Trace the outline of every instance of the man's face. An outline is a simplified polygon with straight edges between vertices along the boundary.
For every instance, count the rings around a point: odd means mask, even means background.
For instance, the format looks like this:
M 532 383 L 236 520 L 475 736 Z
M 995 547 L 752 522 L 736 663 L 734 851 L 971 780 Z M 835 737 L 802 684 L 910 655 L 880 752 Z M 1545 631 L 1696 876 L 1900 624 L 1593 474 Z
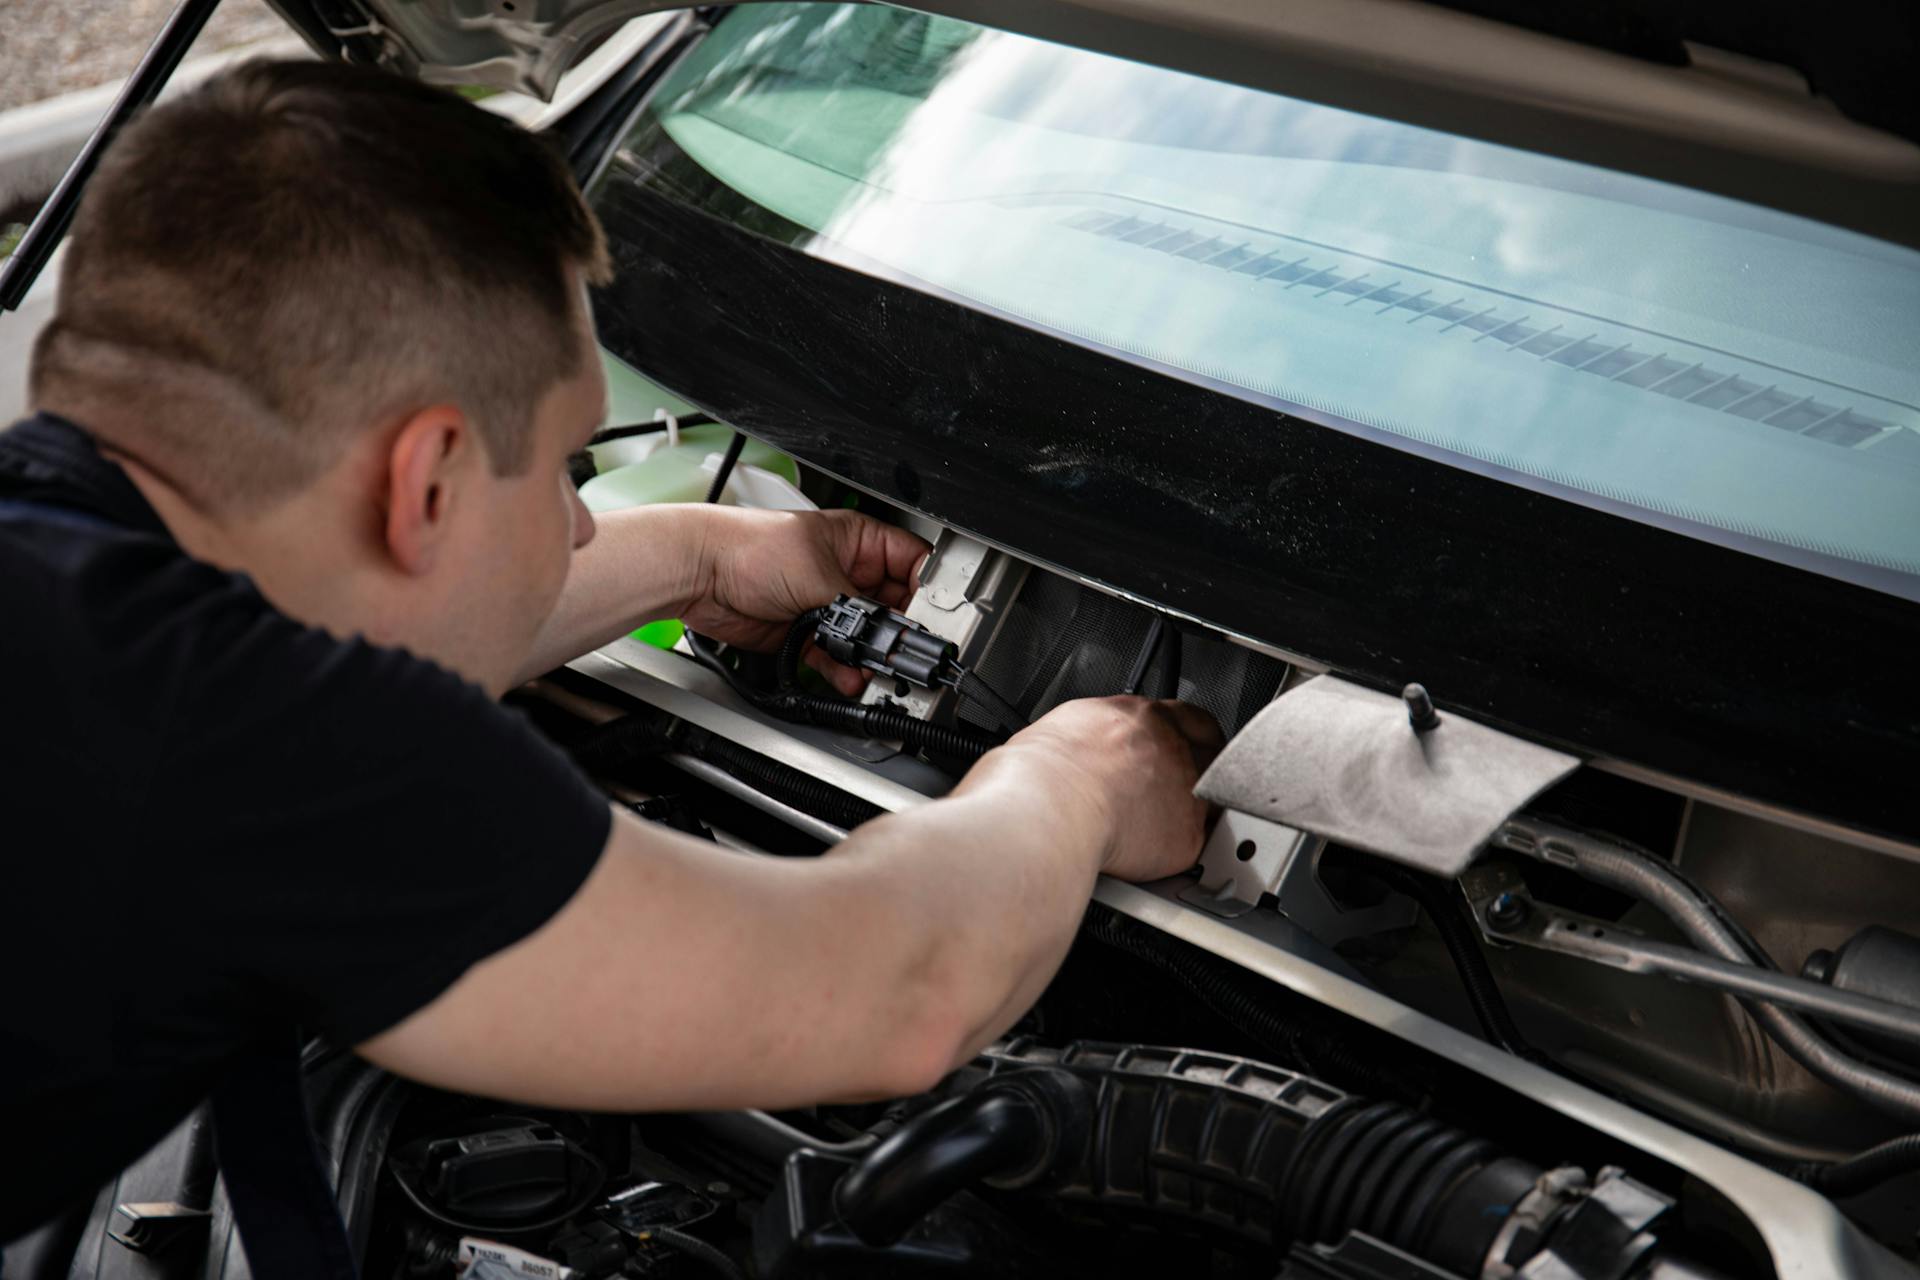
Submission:
M 495 692 L 504 691 L 525 662 L 565 583 L 572 553 L 593 538 L 594 523 L 568 476 L 568 457 L 582 448 L 605 419 L 607 387 L 590 330 L 582 323 L 583 368 L 552 386 L 536 413 L 531 466 L 519 475 L 499 476 L 483 465 L 462 533 L 461 578 L 466 599 L 450 611 L 471 634 L 448 641 L 470 655 L 467 674 Z

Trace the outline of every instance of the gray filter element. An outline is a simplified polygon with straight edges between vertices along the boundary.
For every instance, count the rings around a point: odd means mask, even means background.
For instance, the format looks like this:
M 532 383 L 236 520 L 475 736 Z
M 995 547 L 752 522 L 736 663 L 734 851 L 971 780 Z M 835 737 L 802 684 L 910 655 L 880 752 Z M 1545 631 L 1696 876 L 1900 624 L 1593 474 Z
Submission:
M 1194 789 L 1202 799 L 1400 861 L 1435 875 L 1454 878 L 1469 865 L 1497 827 L 1541 791 L 1577 768 L 1578 760 L 1443 711 L 1429 730 L 1415 731 L 1405 700 L 1321 675 L 1281 695 L 1234 737 Z

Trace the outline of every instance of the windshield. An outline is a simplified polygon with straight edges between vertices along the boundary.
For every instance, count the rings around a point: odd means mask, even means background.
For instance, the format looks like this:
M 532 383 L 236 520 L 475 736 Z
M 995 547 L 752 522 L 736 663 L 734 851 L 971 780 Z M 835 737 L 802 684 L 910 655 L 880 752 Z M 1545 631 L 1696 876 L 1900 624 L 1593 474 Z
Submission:
M 736 9 L 664 82 L 640 128 L 661 131 L 714 178 L 799 229 L 790 237 L 808 252 L 915 285 L 1189 380 L 1466 468 L 1916 599 L 1920 588 L 1920 253 L 1718 197 L 910 12 L 869 5 L 765 4 Z

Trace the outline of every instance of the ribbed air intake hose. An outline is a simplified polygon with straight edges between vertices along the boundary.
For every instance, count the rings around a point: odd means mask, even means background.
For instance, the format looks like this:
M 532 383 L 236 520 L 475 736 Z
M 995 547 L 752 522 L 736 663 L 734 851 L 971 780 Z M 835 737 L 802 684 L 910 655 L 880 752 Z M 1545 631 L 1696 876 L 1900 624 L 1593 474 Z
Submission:
M 1543 1171 L 1538 1166 L 1501 1154 L 1494 1144 L 1400 1105 L 1348 1099 L 1310 1121 L 1294 1146 L 1280 1196 L 1277 1240 L 1330 1243 L 1356 1229 L 1461 1274 L 1476 1274 L 1506 1214 L 1489 1210 L 1510 1208 L 1524 1197 Z
M 999 1186 L 1027 1185 L 1050 1176 L 1057 1162 L 1086 1140 L 1084 1121 L 1092 1114 L 1091 1097 L 1077 1076 L 1054 1071 L 1012 1072 L 986 1087 L 950 1098 L 925 1111 L 873 1149 L 837 1185 L 834 1205 L 842 1221 L 864 1242 L 883 1245 L 897 1241 L 939 1203 L 976 1182 L 992 1177 Z
M 1615 1277 L 1643 1276 L 1656 1255 L 1655 1224 L 1670 1201 L 1610 1170 L 1614 1194 L 1589 1197 L 1587 1175 L 1574 1167 L 1546 1170 L 1433 1117 L 1396 1103 L 1366 1101 L 1305 1076 L 1245 1059 L 1179 1049 L 1080 1043 L 1057 1049 L 1024 1039 L 990 1048 L 943 1086 L 944 1100 L 909 1120 L 843 1174 L 832 1199 L 842 1224 L 868 1245 L 884 1249 L 949 1196 L 976 1182 L 1001 1191 L 1033 1191 L 1128 1223 L 1201 1233 L 1219 1242 L 1281 1256 L 1295 1246 L 1334 1245 L 1359 1232 L 1455 1274 L 1480 1276 L 1493 1258 L 1514 1268 L 1566 1246 Z
M 1473 1256 L 1463 1271 L 1474 1275 L 1500 1221 L 1485 1208 L 1518 1202 L 1542 1170 L 1503 1155 L 1492 1145 L 1397 1103 L 1368 1103 L 1309 1077 L 1245 1059 L 1172 1049 L 1078 1043 L 1059 1049 L 1021 1040 L 989 1049 L 954 1084 L 967 1090 L 956 1101 L 1013 1091 L 1030 1110 L 1052 1109 L 1046 1127 L 1057 1136 L 1049 1150 L 1024 1149 L 1020 1161 L 972 1174 L 1001 1189 L 1045 1185 L 1061 1200 L 1120 1211 L 1127 1220 L 1156 1217 L 1278 1251 L 1295 1242 L 1331 1242 L 1358 1228 L 1425 1258 Z M 922 1125 L 938 1125 L 938 1143 L 953 1145 L 952 1114 L 937 1108 L 907 1124 L 868 1158 L 868 1163 L 924 1145 Z M 1050 1074 L 1079 1084 L 1043 1093 L 1034 1082 Z

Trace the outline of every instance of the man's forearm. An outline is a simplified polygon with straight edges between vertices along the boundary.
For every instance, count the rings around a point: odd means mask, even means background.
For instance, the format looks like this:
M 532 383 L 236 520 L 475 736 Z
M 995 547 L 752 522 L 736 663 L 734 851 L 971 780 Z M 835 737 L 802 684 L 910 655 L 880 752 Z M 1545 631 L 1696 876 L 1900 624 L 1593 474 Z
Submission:
M 1098 803 L 1061 770 L 1025 767 L 1016 747 L 953 797 L 871 822 L 822 859 L 756 858 L 617 815 L 607 854 L 573 901 L 540 931 L 479 965 L 425 1009 L 359 1047 L 366 1056 L 398 1073 L 447 1088 L 544 1105 L 629 1110 L 787 1106 L 919 1093 L 1016 1019 L 1033 1002 L 1068 948 L 1100 864 Z
M 912 957 L 904 974 L 873 974 L 877 982 L 915 979 L 936 1017 L 923 1024 L 937 1077 L 1004 1032 L 1036 1000 L 1070 947 L 1101 866 L 1099 797 L 1081 791 L 1067 771 L 1040 767 L 1015 747 L 988 759 L 953 798 L 869 823 L 827 858 L 859 861 L 874 895 L 865 905 L 875 908 L 857 924 L 892 936 L 875 939 L 874 956 Z
M 539 634 L 518 679 L 528 680 L 613 640 L 650 620 L 678 616 L 703 588 L 706 573 L 707 531 L 714 509 L 698 504 L 673 504 L 611 512 L 597 517 L 594 539 L 574 554 L 561 596 Z

